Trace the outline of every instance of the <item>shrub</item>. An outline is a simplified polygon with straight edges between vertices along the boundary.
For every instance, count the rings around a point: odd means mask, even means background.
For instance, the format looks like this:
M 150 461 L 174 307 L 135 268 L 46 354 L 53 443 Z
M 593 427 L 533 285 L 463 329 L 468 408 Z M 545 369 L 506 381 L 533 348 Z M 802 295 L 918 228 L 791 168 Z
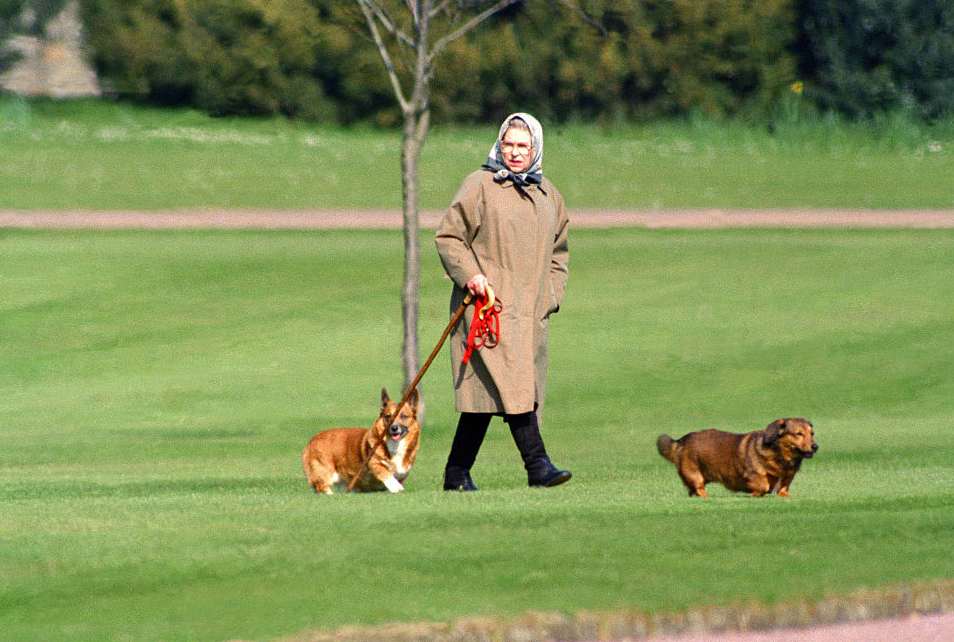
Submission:
M 315 8 L 303 0 L 88 0 L 84 4 L 85 22 L 95 65 L 109 88 L 116 94 L 162 104 L 191 104 L 213 114 L 266 114 L 281 113 L 308 118 L 335 117 L 335 105 L 324 92 L 321 59 L 324 34 Z
M 653 0 L 637 3 L 621 0 L 581 3 L 592 23 L 569 11 L 555 9 L 552 3 L 532 2 L 515 6 L 453 49 L 436 77 L 435 110 L 453 117 L 496 119 L 517 104 L 556 120 L 576 118 L 636 119 L 698 111 L 714 116 L 737 114 L 769 105 L 795 78 L 795 60 L 787 50 L 794 38 L 794 14 L 790 0 Z
M 532 111 L 551 122 L 578 119 L 629 120 L 697 111 L 712 116 L 736 115 L 770 105 L 795 77 L 795 60 L 788 50 L 794 39 L 792 0 L 581 0 L 579 13 L 560 3 L 536 1 L 516 3 L 450 46 L 437 62 L 431 97 L 434 120 L 495 121 L 517 108 Z M 191 104 L 215 114 L 286 114 L 306 118 L 364 119 L 391 125 L 401 119 L 377 49 L 364 38 L 364 20 L 352 1 L 324 0 L 87 0 L 85 17 L 95 62 L 105 83 L 117 94 L 165 104 Z M 405 10 L 399 2 L 394 13 Z
M 806 94 L 823 108 L 833 109 L 853 117 L 867 117 L 881 112 L 906 111 L 921 117 L 932 118 L 954 113 L 954 3 L 946 0 L 800 0 L 798 44 L 803 75 L 813 81 Z

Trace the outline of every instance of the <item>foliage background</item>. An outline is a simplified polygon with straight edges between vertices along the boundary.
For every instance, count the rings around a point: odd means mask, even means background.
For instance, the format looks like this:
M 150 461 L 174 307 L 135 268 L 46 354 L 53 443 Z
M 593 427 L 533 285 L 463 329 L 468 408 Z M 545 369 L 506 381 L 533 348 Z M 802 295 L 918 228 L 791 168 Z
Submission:
M 809 95 L 823 108 L 830 108 L 853 116 L 864 115 L 877 111 L 910 111 L 922 117 L 933 118 L 954 111 L 954 4 L 946 0 L 867 0 L 859 2 L 845 2 L 841 0 L 800 0 L 799 49 L 801 53 L 802 74 L 813 79 Z
M 820 110 L 837 110 L 855 117 L 902 109 L 930 119 L 946 115 L 954 105 L 954 7 L 944 1 L 872 0 L 857 3 L 834 0 L 583 0 L 576 5 L 586 18 L 559 2 L 519 2 L 451 45 L 437 64 L 431 105 L 436 121 L 478 122 L 497 121 L 518 106 L 552 121 L 597 120 L 612 122 L 698 112 L 711 116 L 772 117 L 797 81 Z M 365 39 L 363 19 L 353 3 L 330 0 L 85 0 L 83 7 L 91 55 L 103 79 L 116 95 L 157 103 L 193 105 L 214 114 L 279 114 L 343 123 L 364 120 L 391 126 L 400 120 L 377 50 Z M 394 3 L 393 15 L 400 16 L 403 3 Z

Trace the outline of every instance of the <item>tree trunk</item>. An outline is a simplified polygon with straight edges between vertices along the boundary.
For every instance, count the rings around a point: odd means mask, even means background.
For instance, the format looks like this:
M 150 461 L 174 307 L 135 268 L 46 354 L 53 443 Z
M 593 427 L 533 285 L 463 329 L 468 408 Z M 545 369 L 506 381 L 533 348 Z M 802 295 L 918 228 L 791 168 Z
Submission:
M 421 132 L 420 116 L 413 114 L 406 114 L 402 147 L 402 173 L 404 254 L 404 277 L 402 291 L 403 343 L 402 354 L 402 361 L 404 373 L 404 390 L 408 388 L 418 373 L 420 363 L 417 331 L 418 323 L 420 263 L 419 222 L 419 189 L 418 162 L 423 143 Z
M 431 10 L 431 1 L 425 0 L 418 4 L 417 15 L 422 17 L 417 23 L 416 41 L 417 53 L 415 66 L 413 92 L 403 110 L 404 127 L 402 146 L 402 166 L 403 222 L 405 257 L 404 281 L 402 291 L 402 306 L 404 330 L 402 357 L 406 391 L 419 373 L 418 323 L 420 262 L 419 221 L 419 158 L 429 129 L 429 84 L 431 73 L 428 62 L 428 16 Z M 423 417 L 424 401 L 421 394 L 419 404 L 419 415 Z

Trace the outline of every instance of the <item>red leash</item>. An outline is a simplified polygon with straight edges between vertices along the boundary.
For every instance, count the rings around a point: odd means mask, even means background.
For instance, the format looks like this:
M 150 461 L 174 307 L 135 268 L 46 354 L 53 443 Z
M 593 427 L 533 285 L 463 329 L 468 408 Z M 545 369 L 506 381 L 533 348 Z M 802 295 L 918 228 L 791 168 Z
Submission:
M 495 347 L 499 341 L 500 324 L 499 313 L 502 309 L 502 305 L 496 299 L 489 287 L 488 292 L 475 298 L 475 311 L 467 341 L 467 346 L 462 360 L 462 364 L 468 364 L 473 350 L 485 347 L 489 349 Z

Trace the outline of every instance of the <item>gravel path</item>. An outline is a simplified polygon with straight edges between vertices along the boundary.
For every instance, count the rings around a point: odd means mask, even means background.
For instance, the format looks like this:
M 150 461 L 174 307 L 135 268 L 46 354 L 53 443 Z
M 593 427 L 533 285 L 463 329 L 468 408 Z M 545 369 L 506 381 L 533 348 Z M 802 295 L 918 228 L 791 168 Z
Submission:
M 925 614 L 857 623 L 840 624 L 792 629 L 782 629 L 765 632 L 709 634 L 702 635 L 653 638 L 651 642 L 954 642 L 954 614 Z

